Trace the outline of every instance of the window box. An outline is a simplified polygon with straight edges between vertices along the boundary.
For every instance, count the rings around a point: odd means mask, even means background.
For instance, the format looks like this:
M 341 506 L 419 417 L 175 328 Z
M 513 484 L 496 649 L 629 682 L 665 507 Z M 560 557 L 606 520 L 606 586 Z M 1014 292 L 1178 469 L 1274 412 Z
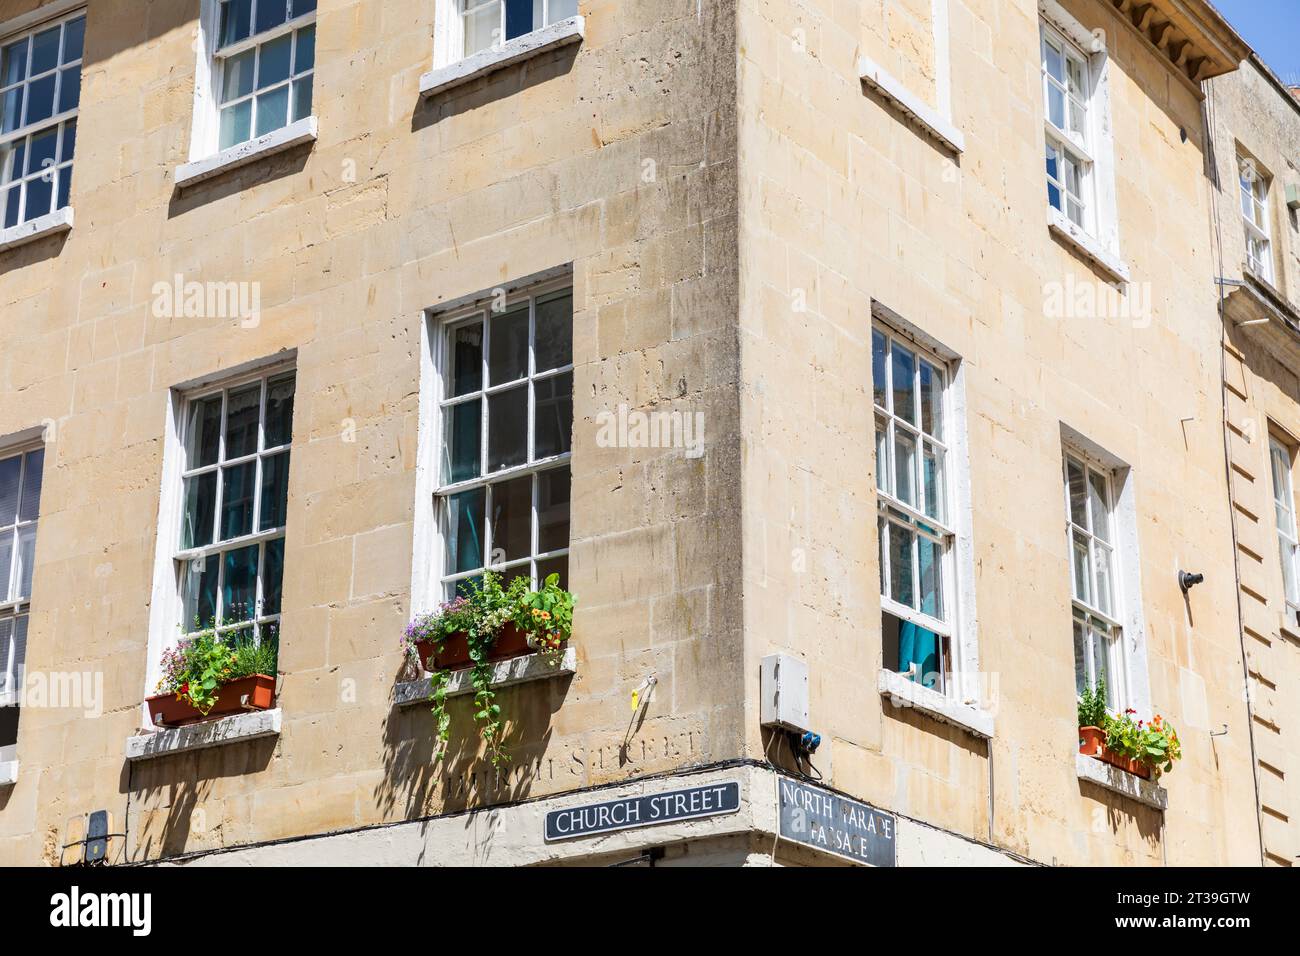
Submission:
M 1143 779 L 1150 779 L 1151 771 L 1149 767 L 1135 760 L 1123 757 L 1115 753 L 1106 746 L 1106 733 L 1104 729 L 1093 726 L 1079 728 L 1079 753 L 1104 762 Z
M 459 632 L 448 637 L 440 653 L 437 648 L 437 642 L 430 640 L 417 642 L 416 647 L 424 671 L 445 670 L 459 670 L 471 666 L 467 632 Z M 510 622 L 502 630 L 487 658 L 492 661 L 501 661 L 531 653 L 527 635 Z
M 491 686 L 497 689 L 530 682 L 571 676 L 576 673 L 576 648 L 566 646 L 557 664 L 537 652 L 496 662 L 493 666 Z M 395 686 L 394 698 L 397 706 L 402 708 L 418 705 L 428 705 L 431 691 L 431 678 L 425 678 L 400 683 Z M 449 698 L 467 695 L 474 692 L 467 669 L 452 672 L 444 694 Z
M 205 715 L 185 699 L 169 693 L 150 697 L 146 700 L 151 718 L 157 726 L 180 726 L 215 720 L 252 710 L 270 710 L 274 705 L 276 678 L 268 675 L 257 674 L 230 682 L 219 689 L 216 705 Z
M 0 252 L 36 241 L 41 239 L 71 231 L 74 219 L 72 207 L 66 207 L 29 221 L 0 230 Z

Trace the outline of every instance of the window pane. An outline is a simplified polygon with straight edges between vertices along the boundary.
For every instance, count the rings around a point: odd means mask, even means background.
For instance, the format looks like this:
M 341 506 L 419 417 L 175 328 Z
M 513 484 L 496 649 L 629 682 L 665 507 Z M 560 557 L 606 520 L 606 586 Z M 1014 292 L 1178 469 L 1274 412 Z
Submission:
M 263 564 L 263 605 L 261 613 L 264 617 L 281 613 L 284 551 L 284 539 L 280 538 L 267 542 L 264 547 Z
M 578 0 L 550 0 L 548 12 L 548 23 L 554 23 L 577 15 Z
M 1069 500 L 1070 520 L 1075 524 L 1083 528 L 1088 529 L 1085 497 L 1084 474 L 1083 468 L 1073 460 L 1067 460 L 1067 476 Z
M 9 133 L 22 126 L 22 112 L 24 87 L 17 87 L 4 94 L 0 101 L 0 132 Z M 21 162 L 15 169 L 21 172 Z
M 313 69 L 315 52 L 316 28 L 314 24 L 296 31 L 296 43 L 293 71 L 295 75 L 302 74 Z
M 452 574 L 472 570 L 484 566 L 482 550 L 483 538 L 482 532 L 485 501 L 485 488 L 479 487 L 446 498 L 446 532 L 447 552 L 446 573 Z
M 494 46 L 499 42 L 501 27 L 501 9 L 499 3 L 495 2 L 474 9 L 464 17 L 464 54 L 468 56 Z
M 906 606 L 915 608 L 917 604 L 912 577 L 914 565 L 915 532 L 896 523 L 890 523 L 889 535 L 890 597 L 897 602 Z
M 942 398 L 944 386 L 943 373 L 927 362 L 921 360 L 920 371 L 922 426 L 924 432 L 943 441 L 943 417 Z
M 81 59 L 83 54 L 85 23 L 85 17 L 79 17 L 64 24 L 64 33 L 62 63 L 67 64 Z
M 1062 90 L 1055 85 L 1049 83 L 1047 93 L 1048 120 L 1051 124 L 1060 129 L 1065 129 L 1065 96 Z
M 18 529 L 16 585 L 17 589 L 13 596 L 16 600 L 30 597 L 34 568 L 34 557 L 37 526 L 33 524 L 23 525 Z
M 47 172 L 56 162 L 58 140 L 58 128 L 51 128 L 32 137 L 27 162 L 27 173 L 31 174 L 43 172 Z
M 230 540 L 251 533 L 253 528 L 253 503 L 256 462 L 250 461 L 239 465 L 222 469 L 223 478 L 221 512 L 221 540 Z
M 264 425 L 265 448 L 272 448 L 289 444 L 292 440 L 292 420 L 294 403 L 295 379 L 293 375 L 269 380 L 267 385 L 266 418 Z
M 255 615 L 256 587 L 259 545 L 252 545 L 223 553 L 223 564 L 221 623 L 226 624 L 233 622 L 249 620 Z
M 506 33 L 504 38 L 511 39 L 526 34 L 542 24 L 535 22 L 535 0 L 504 0 L 505 6 Z
M 1073 625 L 1074 658 L 1076 677 L 1076 694 L 1080 695 L 1092 685 L 1087 671 L 1089 655 L 1087 645 L 1087 633 L 1083 623 L 1075 618 Z
M 572 363 L 572 294 L 570 290 L 537 299 L 535 310 L 535 371 L 542 372 Z
M 446 456 L 447 456 L 445 471 L 447 483 L 454 483 L 478 477 L 480 473 L 481 445 L 481 400 L 473 400 L 452 406 L 447 412 L 450 418 Z
M 890 525 L 883 516 L 878 516 L 878 561 L 880 572 L 880 591 L 882 596 L 888 596 L 887 575 L 889 543 L 889 531 Z
M 257 96 L 255 135 L 260 136 L 281 128 L 287 124 L 289 92 L 289 87 L 287 84 L 271 91 Z
M 476 320 L 472 323 L 458 327 L 450 333 L 450 350 L 451 372 L 448 378 L 451 386 L 450 397 L 460 396 L 479 390 L 482 386 L 482 323 Z
M 221 113 L 219 146 L 222 150 L 244 142 L 251 138 L 251 128 L 253 104 L 251 100 L 246 100 L 236 105 L 223 109 Z
M 22 463 L 21 455 L 0 460 L 0 528 L 15 524 L 18 508 Z
M 44 449 L 39 449 L 26 454 L 25 472 L 18 515 L 20 521 L 34 521 L 38 516 L 43 477 Z M 0 525 L 5 522 L 0 518 Z
M 59 158 L 60 162 L 65 162 L 72 159 L 75 147 L 77 128 L 77 121 L 74 119 L 65 123 L 63 138 L 60 147 Z
M 529 308 L 525 305 L 502 313 L 492 313 L 489 318 L 490 325 L 489 342 L 489 385 L 498 385 L 520 379 L 528 373 L 528 362 Z
M 889 478 L 890 474 L 888 452 L 888 426 L 886 420 L 877 415 L 875 426 L 875 466 L 877 489 L 889 493 Z
M 568 549 L 570 536 L 570 513 L 571 475 L 568 467 L 542 472 L 538 477 L 538 553 Z
M 16 599 L 16 590 L 11 592 L 11 585 L 15 560 L 14 549 L 16 538 L 12 530 L 0 532 L 0 600 L 7 601 Z
M 293 86 L 293 105 L 291 115 L 292 122 L 303 119 L 312 114 L 313 98 L 312 77 L 308 76 L 294 81 Z
M 291 73 L 291 64 L 293 35 L 286 34 L 260 46 L 257 88 L 263 89 L 288 79 Z
M 187 549 L 212 544 L 216 501 L 217 475 L 216 471 L 185 479 L 183 494 L 184 500 L 182 522 L 181 549 Z
M 492 508 L 491 565 L 527 557 L 531 554 L 532 520 L 532 497 L 533 477 L 531 475 L 492 485 Z
M 942 582 L 942 546 L 918 535 L 919 570 L 921 591 L 920 596 L 920 610 L 940 620 L 944 620 L 944 612 Z
M 572 408 L 573 374 L 570 372 L 535 382 L 536 423 L 535 440 L 535 459 L 541 459 L 569 452 L 571 447 L 573 413 Z
M 287 506 L 287 496 L 290 456 L 289 451 L 281 454 L 264 458 L 262 462 L 263 471 L 259 513 L 259 530 L 264 531 L 282 527 L 286 524 Z
M 189 407 L 189 415 L 186 425 L 187 442 L 186 447 L 186 466 L 187 470 L 217 463 L 218 458 L 221 423 L 222 400 L 220 394 L 191 403 Z
M 29 75 L 33 76 L 53 70 L 59 64 L 61 28 L 55 27 L 36 34 L 32 40 L 31 63 Z
M 79 105 L 80 83 L 80 67 L 76 66 L 62 71 L 60 77 L 58 112 L 62 113 L 74 109 Z
M 1072 559 L 1074 590 L 1073 597 L 1088 604 L 1092 602 L 1091 585 L 1091 575 L 1088 544 L 1086 539 L 1082 534 L 1075 532 L 1072 538 Z
M 65 167 L 58 173 L 58 183 L 55 209 L 61 209 L 66 207 L 69 203 L 69 194 L 71 178 L 71 168 Z
M 892 362 L 893 414 L 914 425 L 917 421 L 914 388 L 915 356 L 910 351 L 895 342 L 892 348 Z
M 29 180 L 27 184 L 27 192 L 26 207 L 23 214 L 24 221 L 29 221 L 50 212 L 53 195 L 52 184 L 43 177 Z
M 252 0 L 226 0 L 222 7 L 219 34 L 219 45 L 223 46 L 240 41 L 251 35 L 251 12 Z
M 916 454 L 915 439 L 902 428 L 895 428 L 894 457 L 895 462 L 894 475 L 894 494 L 901 501 L 913 507 L 917 506 L 915 485 L 916 475 Z
M 288 21 L 288 0 L 256 0 L 255 13 L 255 32 L 260 33 L 274 28 Z
M 225 103 L 252 93 L 254 89 L 256 50 L 248 50 L 236 56 L 225 59 L 222 72 L 221 102 Z
M 1095 607 L 1102 612 L 1113 615 L 1112 596 L 1112 555 L 1108 548 L 1098 542 L 1094 542 L 1093 551 L 1096 568 L 1096 598 Z
M 945 519 L 945 493 L 943 467 L 943 454 L 929 442 L 925 442 L 923 459 L 925 490 L 924 510 L 927 515 L 941 521 Z
M 1279 539 L 1279 552 L 1284 581 L 1285 595 L 1286 599 L 1293 604 L 1300 604 L 1300 586 L 1297 581 L 1296 560 L 1296 547 L 1283 539 Z
M 1105 485 L 1105 478 L 1096 472 L 1089 470 L 1088 475 L 1088 490 L 1089 504 L 1092 520 L 1091 531 L 1102 540 L 1107 542 L 1111 542 L 1110 515 L 1107 491 Z
M 887 340 L 880 331 L 872 329 L 872 366 L 873 396 L 874 404 L 882 408 L 888 409 L 887 390 L 886 353 Z
M 524 463 L 527 459 L 527 441 L 528 387 L 525 385 L 491 396 L 488 403 L 488 471 L 492 472 Z
M 19 206 L 21 199 L 22 186 L 15 186 L 9 190 L 5 198 L 4 217 L 4 226 L 7 228 L 17 224 L 19 217 Z
M 211 556 L 186 562 L 182 589 L 183 601 L 182 629 L 188 632 L 212 626 L 215 622 L 220 557 Z
M 224 457 L 227 461 L 254 453 L 258 448 L 258 430 L 261 395 L 261 382 L 230 392 L 227 400 L 225 450 Z
M 1093 658 L 1094 684 L 1104 680 L 1106 687 L 1106 702 L 1109 709 L 1117 709 L 1118 693 L 1119 689 L 1111 676 L 1108 661 L 1109 630 L 1100 621 L 1090 620 L 1091 636 L 1090 642 Z
M 26 68 L 27 61 L 28 41 L 26 37 L 4 47 L 0 54 L 0 86 L 9 86 L 22 80 L 27 75 Z
M 291 17 L 296 18 L 316 10 L 317 8 L 317 0 L 292 0 L 292 6 Z
M 1044 42 L 1044 56 L 1046 69 L 1049 75 L 1060 81 L 1064 81 L 1064 58 L 1063 53 L 1051 40 Z
M 537 580 L 539 585 L 545 581 L 552 573 L 559 576 L 558 586 L 568 589 L 568 566 L 569 560 L 567 556 L 561 556 L 543 561 L 537 562 Z

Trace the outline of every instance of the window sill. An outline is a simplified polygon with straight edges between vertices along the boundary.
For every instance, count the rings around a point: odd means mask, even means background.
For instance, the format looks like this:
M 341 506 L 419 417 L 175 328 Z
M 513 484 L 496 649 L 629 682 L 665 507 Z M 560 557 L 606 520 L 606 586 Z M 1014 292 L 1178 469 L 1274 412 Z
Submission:
M 1083 754 L 1076 754 L 1076 771 L 1078 779 L 1090 782 L 1104 789 L 1114 792 L 1161 811 L 1166 810 L 1168 805 L 1167 791 L 1154 781 L 1144 779 L 1105 762 Z
M 1097 240 L 1071 221 L 1055 207 L 1048 205 L 1047 210 L 1049 230 L 1067 245 L 1098 268 L 1116 283 L 1128 283 L 1130 279 L 1130 270 L 1124 262 L 1101 246 Z
M 432 70 L 421 77 L 419 91 L 422 98 L 444 92 L 511 65 L 560 47 L 582 42 L 585 36 L 585 20 L 583 16 L 575 16 L 512 39 L 497 47 L 479 52 L 449 65 Z
M 531 654 L 495 663 L 492 683 L 495 688 L 571 675 L 576 672 L 576 650 L 572 647 L 567 647 L 557 665 L 553 666 L 539 654 Z M 425 678 L 397 684 L 394 694 L 395 702 L 399 707 L 407 707 L 427 702 L 431 691 L 431 678 Z M 467 695 L 474 691 L 470 681 L 470 670 L 454 671 L 445 691 L 448 697 Z
M 990 739 L 994 736 L 994 718 L 989 712 L 969 704 L 959 702 L 887 669 L 882 669 L 879 674 L 878 689 L 880 694 L 891 701 L 895 706 L 912 708 L 937 720 L 958 727 L 979 738 Z
M 278 707 L 274 709 L 245 713 L 209 722 L 176 727 L 130 737 L 126 744 L 126 757 L 128 761 L 144 760 L 176 753 L 205 749 L 231 743 L 279 735 L 281 730 L 282 712 Z
M 14 761 L 0 762 L 0 787 L 12 786 L 16 783 L 18 778 L 19 762 L 15 759 Z
M 175 185 L 180 188 L 186 188 L 273 155 L 286 151 L 302 144 L 315 142 L 318 135 L 318 122 L 316 116 L 310 116 L 282 128 L 224 150 L 214 155 L 179 166 L 175 172 Z
M 73 226 L 74 220 L 73 209 L 68 206 L 53 212 L 21 224 L 0 230 L 0 252 L 48 237 L 69 231 Z
M 857 64 L 859 78 L 879 95 L 891 103 L 915 125 L 949 151 L 958 155 L 964 152 L 964 138 L 960 130 L 942 117 L 878 64 L 865 56 L 859 56 Z
M 19 693 L 16 691 L 7 691 L 5 692 L 0 692 L 0 708 L 19 706 Z

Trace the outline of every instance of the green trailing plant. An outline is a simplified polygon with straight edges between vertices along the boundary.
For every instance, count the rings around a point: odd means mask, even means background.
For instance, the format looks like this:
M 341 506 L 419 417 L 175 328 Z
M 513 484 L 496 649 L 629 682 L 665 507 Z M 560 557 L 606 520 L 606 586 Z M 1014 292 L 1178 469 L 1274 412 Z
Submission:
M 1078 727 L 1090 727 L 1105 728 L 1108 715 L 1106 700 L 1106 686 L 1104 678 L 1098 680 L 1094 687 L 1086 687 L 1079 697 L 1078 702 Z
M 470 664 L 468 675 L 473 694 L 474 717 L 491 763 L 499 769 L 511 759 L 503 746 L 505 723 L 493 683 L 492 650 L 507 624 L 513 624 L 529 638 L 530 645 L 557 664 L 565 641 L 571 638 L 574 596 L 559 586 L 559 575 L 551 574 L 537 591 L 530 590 L 528 579 L 516 577 L 504 585 L 500 574 L 488 570 L 480 579 L 466 582 L 459 597 L 411 620 L 403 634 L 403 653 L 412 665 L 419 659 L 418 644 L 429 642 L 434 650 L 433 658 L 443 653 L 452 637 L 465 636 Z M 435 726 L 435 761 L 445 756 L 450 737 L 451 722 L 447 694 L 452 671 L 432 666 L 429 700 Z

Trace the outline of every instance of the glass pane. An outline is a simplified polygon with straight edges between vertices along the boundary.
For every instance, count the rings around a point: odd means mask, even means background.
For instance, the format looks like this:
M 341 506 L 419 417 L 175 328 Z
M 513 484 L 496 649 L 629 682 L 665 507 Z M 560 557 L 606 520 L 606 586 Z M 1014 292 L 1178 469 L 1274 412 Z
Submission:
M 919 559 L 920 591 L 920 610 L 940 620 L 944 619 L 944 612 L 942 586 L 942 546 L 918 535 L 917 539 Z
M 1088 545 L 1085 537 L 1076 531 L 1072 539 L 1072 562 L 1074 587 L 1073 598 L 1090 604 L 1092 600 L 1091 587 L 1091 576 Z
M 254 29 L 257 34 L 274 28 L 288 21 L 288 0 L 256 0 Z
M 1065 118 L 1065 94 L 1061 89 L 1053 84 L 1048 84 L 1047 96 L 1048 118 L 1052 125 L 1062 130 L 1066 129 Z
M 16 87 L 0 96 L 0 132 L 9 133 L 22 126 L 22 115 L 24 87 Z M 17 168 L 21 169 L 21 163 Z
M 182 523 L 181 548 L 186 549 L 205 546 L 212 543 L 213 539 L 217 481 L 217 475 L 215 471 L 185 479 L 183 494 L 184 499 Z
M 228 461 L 254 453 L 258 448 L 258 430 L 261 396 L 261 382 L 230 392 L 227 400 L 225 448 L 224 460 Z
M 31 56 L 30 75 L 34 76 L 54 69 L 59 64 L 61 28 L 57 26 L 36 34 L 33 38 Z
M 53 73 L 41 79 L 33 81 L 27 86 L 27 106 L 24 123 L 28 125 L 47 119 L 54 114 L 56 83 L 56 77 Z
M 68 205 L 71 176 L 71 167 L 63 167 L 58 176 L 58 184 L 57 188 L 55 209 L 61 209 Z
M 914 387 L 915 358 L 913 353 L 895 342 L 892 348 L 892 367 L 893 411 L 894 415 L 912 424 L 917 423 Z
M 491 564 L 495 566 L 501 563 L 527 557 L 531 554 L 532 518 L 532 497 L 533 477 L 531 475 L 492 485 L 492 509 Z
M 287 506 L 287 496 L 290 456 L 289 451 L 262 459 L 263 472 L 259 512 L 259 530 L 264 531 L 282 527 L 286 524 Z
M 915 439 L 902 428 L 896 428 L 894 448 L 894 494 L 901 501 L 916 508 L 916 454 Z
M 26 454 L 25 471 L 18 514 L 20 521 L 32 521 L 38 518 L 43 476 L 44 450 L 39 449 Z M 0 525 L 5 522 L 0 519 Z
M 234 106 L 221 110 L 219 148 L 224 149 L 245 142 L 251 138 L 252 100 L 246 100 Z
M 1083 138 L 1085 129 L 1086 113 L 1084 106 L 1078 99 L 1071 97 L 1069 101 L 1070 121 L 1069 130 Z
M 472 570 L 484 566 L 482 550 L 483 540 L 482 532 L 486 490 L 479 487 L 446 498 L 446 524 L 447 559 L 445 573 L 452 574 Z
M 269 380 L 267 385 L 266 416 L 264 426 L 264 447 L 268 449 L 289 444 L 292 440 L 292 422 L 294 402 L 295 379 L 292 375 Z
M 940 521 L 945 520 L 945 509 L 944 505 L 946 496 L 943 469 L 943 454 L 929 442 L 925 442 L 923 463 L 925 491 L 924 513 Z
M 536 423 L 534 455 L 537 460 L 569 452 L 571 448 L 573 413 L 572 407 L 573 373 L 569 372 L 535 382 Z
M 527 304 L 504 312 L 490 314 L 489 353 L 489 385 L 498 385 L 520 379 L 528 373 L 529 310 Z
M 263 560 L 263 605 L 261 613 L 264 617 L 281 613 L 284 552 L 284 539 L 280 538 L 267 542 L 264 547 Z
M 256 50 L 249 50 L 225 60 L 222 72 L 221 100 L 223 104 L 252 93 L 254 89 Z
M 59 87 L 58 112 L 62 113 L 74 109 L 79 105 L 80 85 L 80 65 L 61 71 Z
M 25 154 L 25 140 L 20 139 L 12 143 L 0 145 L 0 182 L 8 183 L 22 176 L 24 172 Z
M 5 47 L 0 52 L 0 86 L 9 86 L 22 80 L 27 74 L 26 70 L 28 43 L 26 37 Z
M 450 407 L 447 412 L 450 419 L 447 440 L 446 458 L 444 471 L 446 483 L 454 483 L 478 477 L 480 473 L 481 445 L 481 400 L 473 400 Z
M 527 460 L 527 445 L 528 387 L 525 385 L 491 396 L 488 405 L 488 457 L 487 466 L 489 472 L 521 464 Z
M 1069 500 L 1070 520 L 1075 524 L 1083 528 L 1088 529 L 1083 468 L 1073 460 L 1067 460 L 1067 477 Z
M 888 409 L 887 392 L 886 354 L 887 341 L 885 337 L 880 331 L 873 329 L 872 334 L 872 368 L 873 396 L 874 404 L 882 408 Z
M 537 299 L 535 307 L 535 372 L 541 372 L 567 365 L 572 363 L 572 296 L 570 289 Z
M 222 7 L 219 34 L 219 45 L 223 46 L 240 41 L 251 35 L 251 12 L 252 0 L 226 0 Z
M 878 415 L 875 421 L 875 460 L 876 482 L 878 489 L 887 493 L 890 491 L 889 485 L 888 430 L 887 421 Z
M 295 75 L 306 73 L 314 68 L 316 29 L 314 24 L 297 31 L 295 38 L 295 53 L 293 70 Z
M 570 535 L 570 510 L 571 480 L 570 469 L 565 467 L 543 472 L 538 477 L 538 552 L 545 553 L 569 548 Z
M 64 24 L 64 33 L 62 63 L 67 64 L 81 59 L 83 54 L 85 25 L 85 17 L 79 17 Z
M 14 550 L 16 538 L 12 530 L 0 531 L 0 600 L 7 601 L 16 599 L 16 592 L 11 593 L 11 581 L 13 576 Z
M 17 455 L 0 461 L 0 528 L 11 526 L 15 523 L 18 510 L 22 464 L 22 456 Z
M 186 562 L 182 589 L 183 601 L 182 628 L 188 632 L 212 626 L 215 622 L 220 559 L 217 555 Z
M 222 469 L 223 478 L 221 511 L 220 540 L 230 540 L 251 533 L 253 528 L 253 503 L 256 463 L 251 461 L 239 465 Z
M 17 689 L 18 679 L 17 670 L 18 663 L 15 659 L 11 674 L 10 657 L 13 651 L 13 645 L 14 617 L 2 617 L 0 621 L 0 692 L 5 693 L 11 692 Z M 0 748 L 6 746 L 7 742 L 0 729 Z
M 1064 81 L 1064 60 L 1063 51 L 1057 48 L 1051 41 L 1044 42 L 1044 50 L 1045 66 L 1049 75 L 1060 81 Z
M 15 576 L 17 589 L 13 596 L 16 600 L 30 597 L 34 568 L 34 557 L 37 527 L 34 523 L 19 527 L 17 537 L 17 571 Z
M 292 0 L 291 18 L 296 18 L 316 10 L 317 8 L 317 0 Z
M 287 124 L 289 92 L 288 84 L 257 96 L 255 135 L 260 136 L 281 128 Z
M 943 417 L 942 398 L 944 386 L 944 374 L 929 363 L 922 360 L 920 367 L 921 404 L 922 416 L 922 428 L 924 432 L 942 441 L 943 437 Z
M 536 563 L 538 585 L 544 582 L 549 575 L 556 573 L 559 577 L 559 586 L 566 589 L 569 583 L 568 574 L 568 567 L 569 561 L 568 556 L 561 556 Z
M 27 173 L 31 174 L 48 171 L 56 162 L 58 139 L 58 127 L 55 127 L 34 135 L 31 140 L 30 150 L 27 159 Z
M 891 522 L 889 532 L 890 597 L 897 602 L 914 609 L 917 605 L 913 582 L 914 554 L 916 538 L 915 532 L 908 528 Z
M 14 186 L 4 198 L 4 224 L 6 228 L 16 225 L 19 220 L 19 206 L 21 198 L 22 186 Z
M 74 119 L 64 123 L 64 130 L 62 142 L 60 146 L 59 157 L 59 162 L 65 162 L 73 158 L 75 144 L 77 131 L 77 121 Z
M 1293 604 L 1300 604 L 1300 587 L 1297 582 L 1296 559 L 1296 548 L 1284 539 L 1279 539 L 1279 549 L 1281 565 L 1283 573 L 1286 599 Z
M 1093 533 L 1102 540 L 1107 542 L 1111 542 L 1110 513 L 1107 490 L 1104 477 L 1094 471 L 1088 470 L 1088 494 Z
M 28 181 L 26 205 L 23 215 L 24 221 L 30 221 L 51 211 L 53 192 L 52 184 L 43 177 Z
M 457 327 L 450 334 L 450 353 L 451 371 L 448 377 L 451 389 L 448 397 L 460 396 L 479 390 L 482 386 L 482 326 L 480 321 Z
M 880 573 L 880 590 L 882 596 L 888 596 L 887 578 L 886 574 L 888 563 L 888 551 L 889 523 L 881 515 L 878 519 L 878 561 Z
M 1084 225 L 1084 216 L 1083 207 L 1074 199 L 1067 198 L 1067 216 L 1073 223 L 1081 227 Z
M 494 2 L 475 9 L 464 16 L 464 54 L 468 56 L 494 46 L 499 42 L 501 27 L 501 11 L 499 3 Z
M 1087 672 L 1088 664 L 1088 655 L 1086 630 L 1082 622 L 1075 618 L 1073 625 L 1074 658 L 1076 678 L 1076 695 L 1082 695 L 1085 689 L 1092 686 Z
M 549 8 L 547 12 L 547 23 L 553 23 L 575 16 L 578 8 L 578 0 L 549 0 Z
M 1113 592 L 1112 579 L 1112 556 L 1108 548 L 1098 542 L 1093 543 L 1093 553 L 1096 569 L 1096 601 L 1094 606 L 1099 610 L 1108 614 L 1114 614 L 1112 603 Z
M 541 24 L 535 20 L 535 6 L 540 8 L 540 4 L 535 3 L 535 0 L 504 0 L 505 7 L 506 39 L 512 39 L 530 32 Z
M 253 545 L 224 553 L 222 557 L 223 567 L 221 623 L 227 624 L 232 622 L 250 620 L 255 614 L 257 571 L 260 545 Z
M 293 105 L 291 115 L 293 121 L 304 119 L 312 114 L 313 98 L 312 77 L 308 76 L 294 81 L 293 85 Z
M 259 53 L 257 89 L 265 89 L 288 79 L 291 73 L 293 34 L 286 34 L 260 46 Z
M 186 425 L 186 466 L 187 470 L 217 463 L 218 458 L 220 437 L 222 400 L 220 394 L 193 402 L 189 405 L 189 413 Z
M 1094 684 L 1104 680 L 1106 687 L 1106 699 L 1107 707 L 1113 710 L 1117 707 L 1118 689 L 1111 677 L 1107 659 L 1108 643 L 1108 630 L 1097 621 L 1091 621 L 1091 648 L 1093 657 Z

